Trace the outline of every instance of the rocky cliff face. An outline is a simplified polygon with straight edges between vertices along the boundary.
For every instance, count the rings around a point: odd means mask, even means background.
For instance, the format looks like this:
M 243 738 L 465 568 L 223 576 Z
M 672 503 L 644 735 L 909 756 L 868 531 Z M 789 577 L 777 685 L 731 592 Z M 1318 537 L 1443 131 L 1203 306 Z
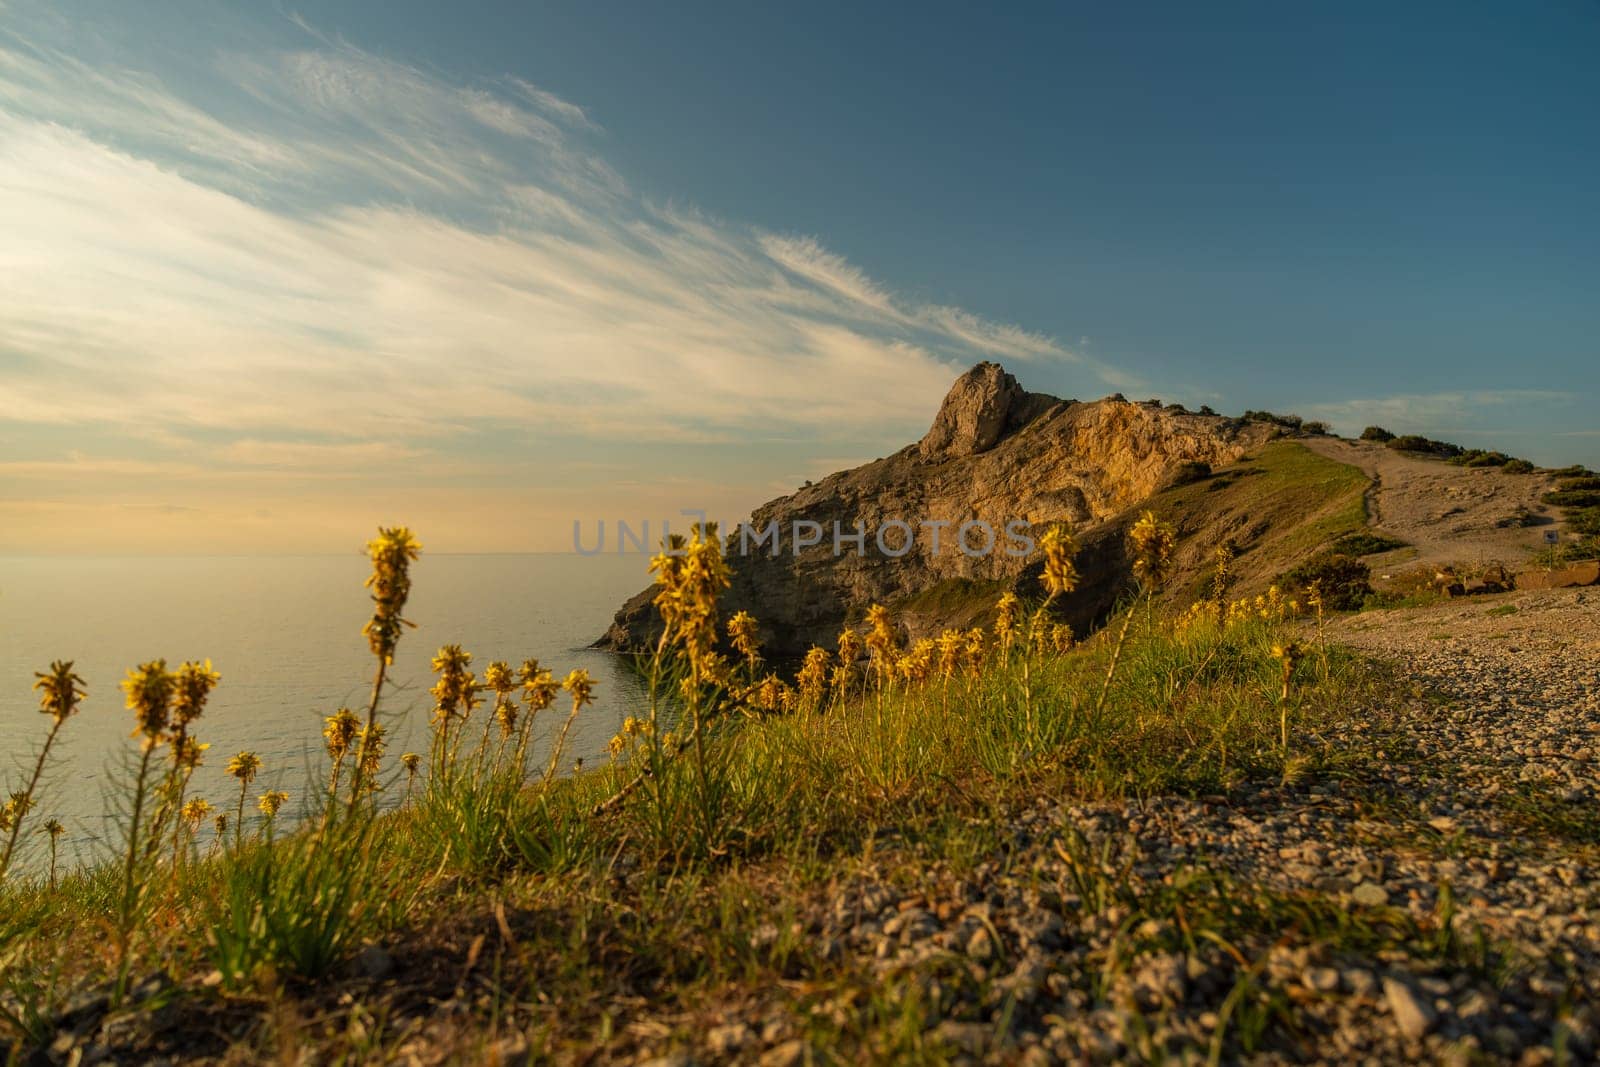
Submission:
M 1108 609 L 1127 582 L 1119 516 L 1197 464 L 1218 466 L 1235 461 L 1277 432 L 1265 424 L 1245 423 L 1115 398 L 1083 403 L 1025 391 L 999 364 L 980 363 L 957 379 L 924 439 L 884 459 L 831 476 L 763 506 L 728 539 L 734 580 L 725 601 L 726 613 L 747 609 L 760 620 L 769 656 L 798 656 L 813 643 L 831 646 L 840 628 L 874 602 L 898 606 L 912 637 L 961 621 L 976 594 L 989 604 L 1005 587 L 1031 594 L 1037 567 L 1031 555 L 1018 555 L 1034 528 L 1068 519 L 1081 530 L 1083 582 L 1065 616 L 1081 632 Z M 648 589 L 626 603 L 598 645 L 620 651 L 644 650 L 660 631 Z

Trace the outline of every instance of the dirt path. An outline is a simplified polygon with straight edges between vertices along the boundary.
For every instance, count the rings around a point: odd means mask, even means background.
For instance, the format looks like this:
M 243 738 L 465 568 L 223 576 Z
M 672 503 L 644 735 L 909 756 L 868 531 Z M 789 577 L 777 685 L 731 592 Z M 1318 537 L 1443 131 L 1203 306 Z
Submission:
M 1322 456 L 1357 467 L 1374 480 L 1366 500 L 1373 529 L 1408 542 L 1413 548 L 1374 558 L 1381 565 L 1415 561 L 1425 565 L 1504 563 L 1519 563 L 1543 544 L 1543 530 L 1559 528 L 1559 512 L 1538 500 L 1553 484 L 1541 474 L 1508 474 L 1496 468 L 1469 468 L 1403 454 L 1378 444 L 1316 436 L 1300 442 Z M 1528 527 L 1497 525 L 1517 515 L 1521 507 L 1535 515 L 1539 524 Z

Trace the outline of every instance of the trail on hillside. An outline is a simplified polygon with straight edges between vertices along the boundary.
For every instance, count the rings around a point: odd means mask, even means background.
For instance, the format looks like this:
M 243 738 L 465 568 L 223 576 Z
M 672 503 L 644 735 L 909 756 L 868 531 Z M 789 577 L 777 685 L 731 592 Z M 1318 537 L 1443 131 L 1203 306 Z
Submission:
M 1471 468 L 1398 452 L 1379 444 L 1313 436 L 1300 442 L 1319 455 L 1357 467 L 1374 481 L 1366 496 L 1371 527 L 1408 543 L 1414 551 L 1383 558 L 1432 566 L 1467 563 L 1518 563 L 1543 544 L 1543 530 L 1558 528 L 1559 513 L 1539 500 L 1552 486 L 1551 479 L 1541 474 L 1508 474 L 1498 468 Z M 1518 517 L 1520 508 L 1533 516 L 1536 526 L 1503 525 Z

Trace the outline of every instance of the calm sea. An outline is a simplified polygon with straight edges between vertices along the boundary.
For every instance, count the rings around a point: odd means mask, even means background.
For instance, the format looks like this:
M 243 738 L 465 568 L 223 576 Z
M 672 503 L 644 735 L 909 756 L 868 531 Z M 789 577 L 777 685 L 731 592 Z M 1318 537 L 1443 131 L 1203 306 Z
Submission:
M 222 771 L 229 756 L 242 749 L 257 751 L 265 765 L 251 792 L 280 787 L 300 799 L 324 758 L 320 734 L 324 718 L 342 705 L 360 709 L 369 695 L 374 661 L 359 630 L 370 616 L 365 556 L 334 557 L 0 558 L 0 734 L 6 789 L 17 789 L 23 763 L 30 765 L 50 721 L 39 713 L 33 677 L 54 659 L 73 659 L 89 693 L 81 711 L 64 729 L 31 827 L 57 816 L 68 829 L 62 858 L 90 858 L 103 831 L 106 784 L 135 746 L 119 683 L 132 665 L 164 656 L 173 669 L 183 660 L 209 658 L 223 679 L 195 733 L 211 746 L 190 791 L 231 812 L 238 788 Z M 595 765 L 624 717 L 638 709 L 642 694 L 636 678 L 618 658 L 585 648 L 604 631 L 620 602 L 649 583 L 645 557 L 638 555 L 426 555 L 413 566 L 413 591 L 405 615 L 418 625 L 403 637 L 382 709 L 391 728 L 389 752 L 426 751 L 431 655 L 443 643 L 459 643 L 473 653 L 475 670 L 498 658 L 516 665 L 531 655 L 563 677 L 571 668 L 584 667 L 598 680 L 595 705 L 583 711 L 569 738 L 569 756 Z M 545 729 L 565 715 L 560 702 L 546 716 Z

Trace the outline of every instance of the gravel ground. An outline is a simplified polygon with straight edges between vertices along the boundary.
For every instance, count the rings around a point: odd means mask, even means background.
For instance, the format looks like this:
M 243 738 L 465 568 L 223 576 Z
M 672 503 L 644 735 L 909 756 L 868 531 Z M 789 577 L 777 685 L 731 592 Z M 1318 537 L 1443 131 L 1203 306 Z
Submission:
M 1594 1062 L 1600 997 L 1600 926 L 1596 926 L 1596 754 L 1600 749 L 1600 589 L 1452 601 L 1430 609 L 1362 614 L 1333 623 L 1327 639 L 1368 650 L 1397 668 L 1393 700 L 1383 709 L 1362 709 L 1334 734 L 1305 741 L 1330 753 L 1323 770 L 1300 784 L 1263 786 L 1223 800 L 1158 798 L 1136 805 L 1070 805 L 1041 800 L 1006 827 L 1011 846 L 959 876 L 940 867 L 838 887 L 806 924 L 822 956 L 861 968 L 880 989 L 914 986 L 943 1016 L 925 1035 L 929 1052 L 971 1062 L 1038 1063 L 1205 1057 L 1220 1026 L 1222 1059 L 1273 1062 Z M 755 1023 L 747 1005 L 710 1020 L 698 1049 L 680 1050 L 662 1063 L 705 1059 L 798 1065 L 809 1049 L 783 1011 Z M 1282 927 L 1258 916 L 1213 927 L 1238 939 L 1227 945 L 1188 936 L 1185 918 L 1234 906 L 1281 908 Z M 844 1026 L 859 1006 L 847 997 L 803 1006 Z M 1182 886 L 1199 869 L 1216 873 L 1219 883 Z M 1367 753 L 1344 765 L 1338 752 Z

